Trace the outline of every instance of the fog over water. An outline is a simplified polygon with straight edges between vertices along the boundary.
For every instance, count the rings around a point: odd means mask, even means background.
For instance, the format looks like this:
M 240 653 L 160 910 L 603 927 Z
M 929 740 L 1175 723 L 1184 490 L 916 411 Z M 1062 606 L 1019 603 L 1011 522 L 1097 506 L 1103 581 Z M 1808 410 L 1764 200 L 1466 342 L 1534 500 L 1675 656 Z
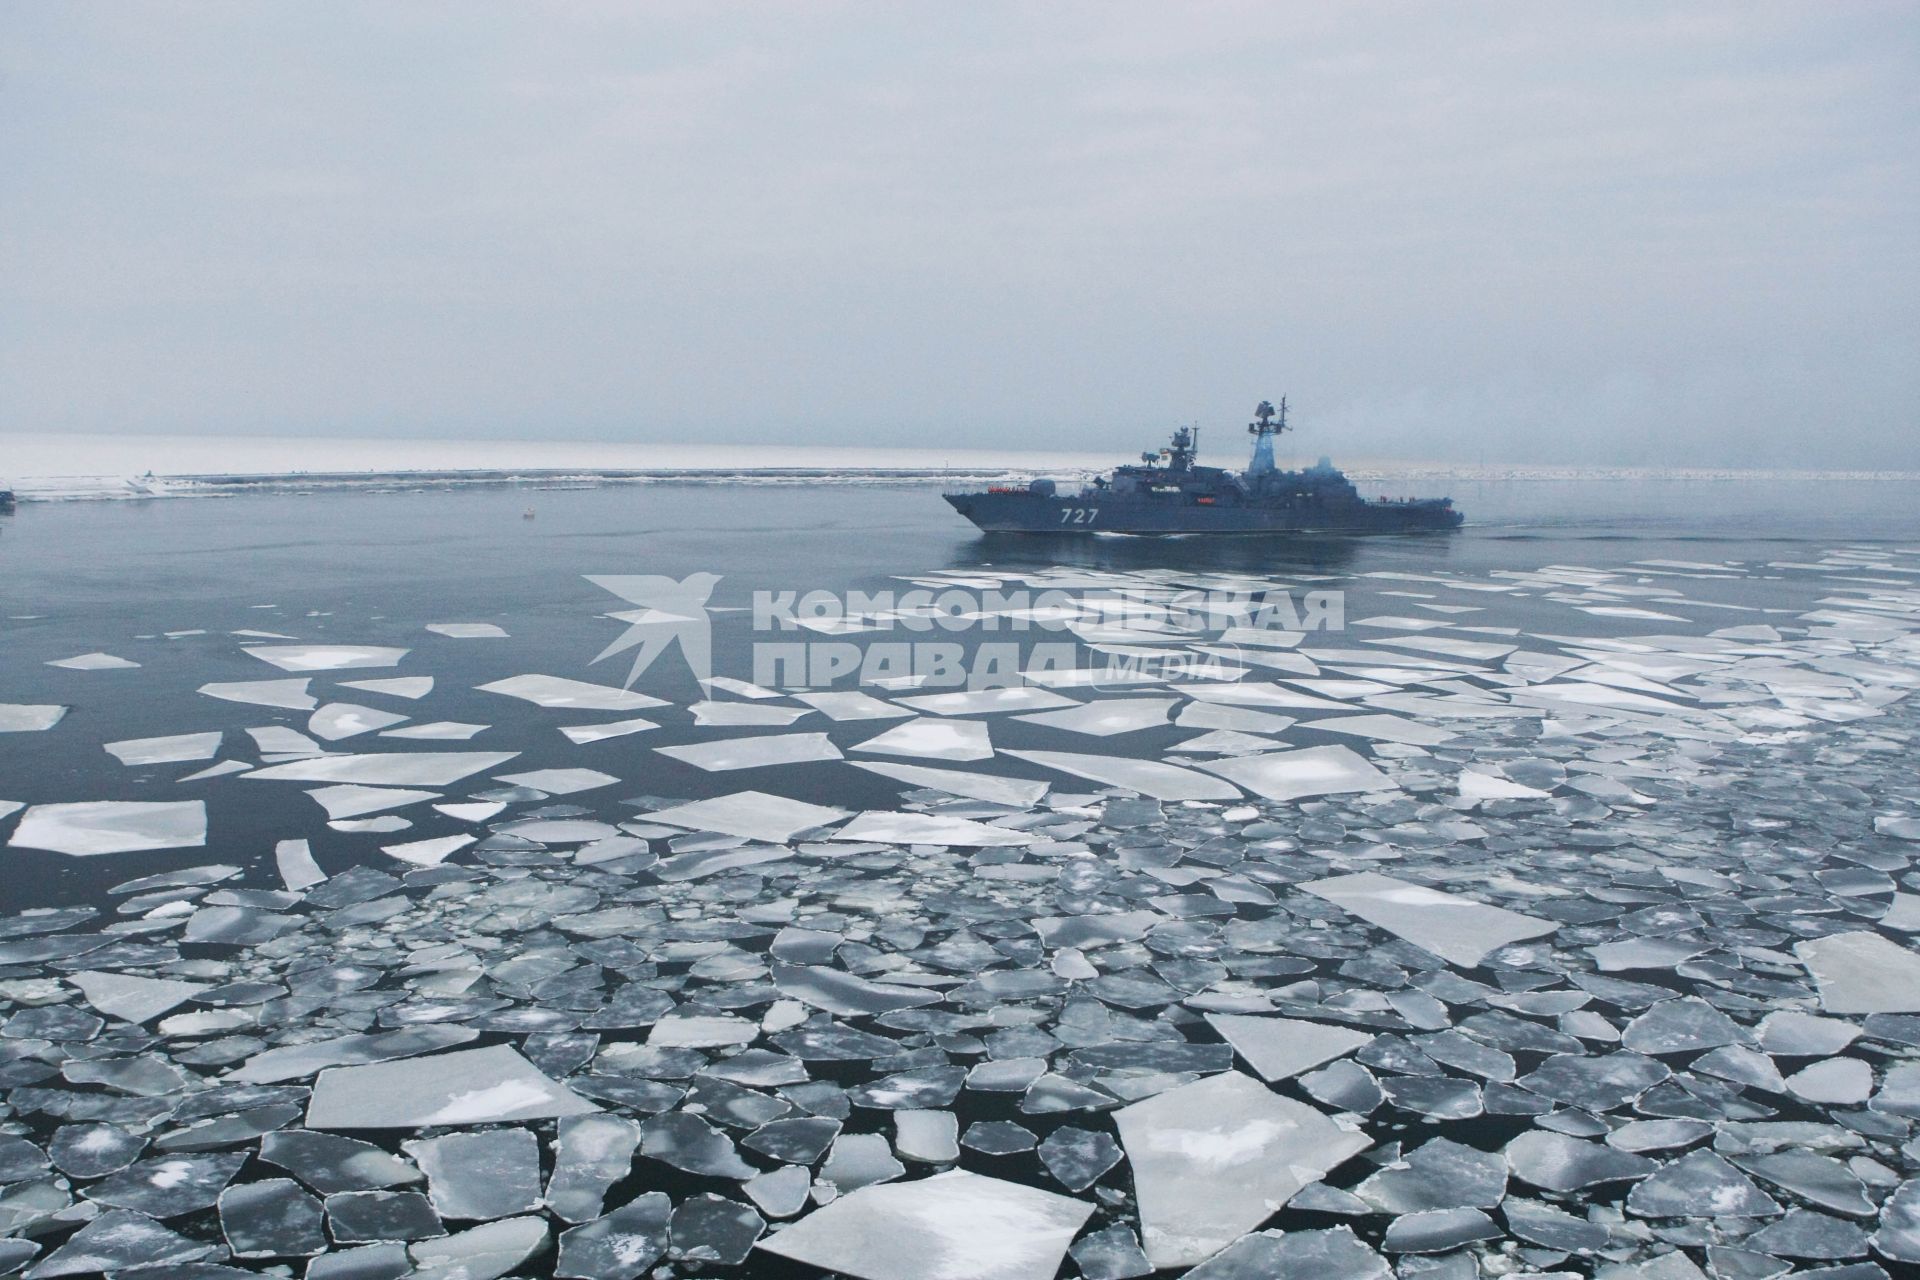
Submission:
M 30 6 L 10 13 L 4 49 L 0 270 L 0 431 L 72 434 L 414 436 L 1131 453 L 1183 420 L 1235 433 L 1260 396 L 1292 395 L 1305 455 L 1627 465 L 1912 467 L 1920 286 L 1914 241 L 1917 14 L 1910 4 L 1397 7 L 972 5 L 949 9 L 728 6 Z

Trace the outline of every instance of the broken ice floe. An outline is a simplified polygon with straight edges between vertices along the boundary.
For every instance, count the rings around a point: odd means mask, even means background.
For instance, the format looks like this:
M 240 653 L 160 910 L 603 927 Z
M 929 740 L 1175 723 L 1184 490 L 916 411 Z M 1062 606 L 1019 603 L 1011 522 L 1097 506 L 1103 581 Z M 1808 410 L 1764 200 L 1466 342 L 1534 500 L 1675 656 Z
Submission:
M 331 1068 L 319 1072 L 305 1120 L 314 1129 L 374 1129 L 461 1126 L 574 1115 L 599 1109 L 538 1071 L 509 1046 L 495 1046 L 390 1062 Z
M 810 692 L 797 694 L 796 699 L 819 711 L 834 721 L 849 721 L 902 718 L 911 717 L 914 712 L 858 691 L 839 691 L 835 692 Z
M 311 678 L 202 685 L 235 719 L 202 701 L 171 733 L 148 718 L 79 742 L 110 805 L 180 794 L 178 763 L 233 757 L 192 773 L 221 861 L 184 867 L 177 853 L 79 904 L 0 917 L 0 1268 L 53 1276 L 174 1262 L 222 1275 L 291 1265 L 316 1280 L 532 1273 L 632 1279 L 663 1262 L 707 1276 L 795 1257 L 851 1275 L 1054 1275 L 1067 1255 L 1089 1280 L 1190 1265 L 1196 1280 L 1558 1273 L 1756 1279 L 1792 1270 L 1862 1280 L 1920 1260 L 1920 1037 L 1911 694 L 1920 684 L 1920 601 L 1878 549 L 1835 549 L 1819 567 L 1666 564 L 1387 578 L 1431 620 L 1377 610 L 1367 625 L 1435 644 L 1385 645 L 1250 627 L 1246 609 L 1176 613 L 1177 592 L 1244 589 L 1258 577 L 1050 569 L 1023 576 L 1035 588 L 1122 593 L 1062 615 L 1105 652 L 1256 650 L 1233 682 L 1033 680 L 1045 690 L 891 693 L 783 691 L 718 679 L 691 712 L 523 732 L 525 716 L 475 726 L 465 680 Z M 1777 593 L 1781 575 L 1825 575 L 1825 601 L 1700 635 L 1667 581 L 1691 575 Z M 91 851 L 154 837 L 155 814 L 65 822 L 27 771 L 0 819 Z M 559 677 L 514 677 L 482 688 L 591 712 L 664 703 Z M 744 793 L 700 772 L 842 758 L 841 765 L 782 773 Z M 405 742 L 481 734 L 512 752 L 416 751 Z M 0 727 L 51 727 L 61 709 L 7 707 Z M 302 782 L 303 796 L 220 781 L 235 772 Z M 665 757 L 606 741 L 647 729 Z M 421 701 L 408 720 L 381 699 Z
M 882 843 L 996 847 L 1032 844 L 1034 838 L 1028 833 L 957 817 L 876 811 L 865 811 L 834 833 L 833 839 L 856 842 L 877 841 Z
M 341 687 L 411 700 L 416 700 L 427 696 L 434 689 L 435 679 L 431 676 L 410 676 L 371 679 L 340 682 Z
M 479 686 L 479 690 L 516 698 L 543 707 L 585 710 L 630 711 L 666 705 L 662 700 L 627 690 L 567 678 L 538 674 L 529 674 L 495 681 Z
M 200 686 L 197 692 L 217 699 L 251 705 L 310 711 L 318 706 L 318 701 L 307 691 L 311 681 L 307 678 L 296 679 L 207 683 Z
M 1136 732 L 1166 724 L 1170 710 L 1178 700 L 1171 698 L 1118 698 L 1097 700 L 1077 707 L 1018 716 L 1021 722 L 1074 733 L 1103 737 Z
M 308 720 L 307 731 L 315 737 L 327 741 L 337 741 L 403 723 L 408 717 L 367 707 L 346 703 L 330 703 L 317 708 Z
M 18 822 L 9 843 L 11 847 L 46 850 L 77 856 L 88 856 L 204 846 L 207 834 L 207 817 L 204 801 L 97 801 L 30 806 Z
M 1873 932 L 1855 931 L 1797 943 L 1794 950 L 1811 974 L 1819 990 L 1821 1006 L 1831 1012 L 1847 1014 L 1898 1013 L 1920 1012 L 1920 954 Z
M 377 753 L 324 755 L 269 766 L 244 775 L 250 780 L 317 782 L 403 787 L 416 786 L 446 786 L 477 773 L 493 769 L 516 757 L 514 752 L 381 752 Z
M 223 736 L 218 730 L 212 732 L 130 740 L 104 744 L 104 749 L 128 766 L 205 760 L 211 759 L 219 749 Z
M 110 654 L 99 652 L 91 652 L 63 659 L 49 661 L 46 665 L 65 669 L 82 671 L 125 670 L 138 668 L 141 664 Z
M 720 741 L 656 748 L 661 753 L 708 771 L 725 771 L 818 761 L 841 759 L 841 754 L 825 733 L 797 733 L 733 738 Z
M 848 816 L 847 811 L 750 791 L 685 804 L 648 813 L 648 820 L 673 826 L 733 835 L 776 843 L 786 841 L 802 832 L 827 825 Z
M 855 767 L 918 787 L 931 788 L 957 796 L 1011 806 L 1028 807 L 1038 804 L 1049 788 L 1047 783 L 960 770 L 868 761 L 848 761 Z
M 1554 932 L 1558 924 L 1370 872 L 1310 882 L 1301 887 L 1453 963 L 1472 968 L 1500 946 Z
M 1274 801 L 1287 801 L 1309 796 L 1393 789 L 1396 784 L 1382 772 L 1346 746 L 1331 746 L 1242 756 L 1233 759 L 1204 763 L 1200 767 L 1245 787 L 1250 792 Z
M 1007 750 L 1007 755 L 1087 780 L 1120 787 L 1162 800 L 1236 800 L 1242 797 L 1239 789 L 1230 783 L 1186 768 L 1161 762 L 1122 757 L 1048 751 Z
M 607 722 L 595 725 L 562 726 L 559 731 L 571 742 L 577 745 L 584 745 L 659 728 L 659 723 L 641 718 L 631 718 L 626 720 Z
M 1228 1072 L 1163 1093 L 1120 1110 L 1114 1118 L 1135 1179 L 1146 1255 L 1156 1269 L 1201 1262 L 1260 1224 L 1303 1187 L 1370 1144 L 1366 1135 L 1341 1128 L 1320 1111 L 1278 1095 L 1243 1074 Z
M 597 770 L 582 768 L 553 768 L 522 773 L 498 775 L 498 781 L 517 787 L 523 787 L 553 795 L 569 795 L 606 786 L 619 781 L 616 776 Z
M 981 1280 L 1048 1280 L 1056 1274 L 1074 1236 L 1093 1211 L 1091 1203 L 958 1169 L 916 1181 L 867 1187 L 842 1196 L 759 1245 L 762 1250 L 865 1280 L 920 1280 L 971 1277 Z
M 0 732 L 36 732 L 51 729 L 61 721 L 69 708 L 60 705 L 0 703 Z
M 456 639 L 505 638 L 508 633 L 498 625 L 492 623 L 451 622 L 447 623 L 427 623 L 424 629 L 439 635 Z
M 1349 1053 L 1374 1039 L 1371 1034 L 1347 1028 L 1278 1017 L 1213 1013 L 1206 1019 L 1264 1079 L 1270 1082 L 1289 1078 Z
M 1031 686 L 909 696 L 898 699 L 900 705 L 925 714 L 946 716 L 1023 711 L 1042 711 L 1076 706 L 1072 699 Z
M 391 667 L 397 665 L 410 651 L 404 648 L 346 645 L 317 645 L 281 645 L 247 646 L 245 652 L 271 665 L 287 671 L 321 671 Z
M 855 751 L 900 756 L 965 762 L 989 759 L 993 754 L 988 727 L 984 722 L 960 720 L 942 720 L 926 717 L 914 719 L 854 745 Z

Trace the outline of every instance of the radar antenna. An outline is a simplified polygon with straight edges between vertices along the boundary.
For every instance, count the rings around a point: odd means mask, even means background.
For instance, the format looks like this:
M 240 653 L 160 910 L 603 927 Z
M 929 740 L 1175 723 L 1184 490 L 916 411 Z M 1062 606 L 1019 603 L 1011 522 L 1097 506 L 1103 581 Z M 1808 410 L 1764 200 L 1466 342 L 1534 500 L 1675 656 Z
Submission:
M 1273 454 L 1273 438 L 1289 429 L 1287 421 L 1287 400 L 1284 395 L 1277 412 L 1271 402 L 1262 400 L 1255 411 L 1255 421 L 1248 426 L 1248 433 L 1254 437 L 1253 453 L 1247 474 L 1257 481 L 1276 472 Z
M 1277 412 L 1271 402 L 1263 400 L 1255 411 L 1256 421 L 1248 426 L 1249 434 L 1257 436 L 1277 435 L 1291 429 L 1287 421 L 1288 399 L 1284 395 Z

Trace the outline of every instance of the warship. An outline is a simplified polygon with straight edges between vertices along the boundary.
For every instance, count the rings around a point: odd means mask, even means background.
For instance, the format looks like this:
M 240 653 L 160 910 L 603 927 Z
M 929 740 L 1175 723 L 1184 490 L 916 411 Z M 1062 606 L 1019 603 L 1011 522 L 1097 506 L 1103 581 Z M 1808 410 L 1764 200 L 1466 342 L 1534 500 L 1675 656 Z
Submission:
M 994 486 L 983 491 L 943 495 L 949 504 L 984 531 L 1061 534 L 1165 534 L 1396 533 L 1452 530 L 1464 521 L 1449 498 L 1363 498 L 1352 482 L 1323 456 L 1313 467 L 1282 471 L 1274 462 L 1274 440 L 1289 428 L 1285 396 L 1278 409 L 1263 400 L 1247 429 L 1253 440 L 1251 463 L 1243 472 L 1198 465 L 1198 427 L 1179 427 L 1168 448 L 1142 454 L 1139 465 L 1124 465 L 1069 494 L 1053 479 L 1036 479 L 1024 486 Z

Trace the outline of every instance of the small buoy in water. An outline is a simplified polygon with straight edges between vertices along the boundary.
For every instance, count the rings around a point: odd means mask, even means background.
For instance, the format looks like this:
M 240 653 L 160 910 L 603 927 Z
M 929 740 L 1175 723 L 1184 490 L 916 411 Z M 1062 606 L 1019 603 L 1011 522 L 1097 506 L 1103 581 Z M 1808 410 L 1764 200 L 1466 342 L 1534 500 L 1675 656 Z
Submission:
M 536 513 L 534 508 L 530 507 L 523 512 L 523 519 L 531 520 L 535 518 Z

